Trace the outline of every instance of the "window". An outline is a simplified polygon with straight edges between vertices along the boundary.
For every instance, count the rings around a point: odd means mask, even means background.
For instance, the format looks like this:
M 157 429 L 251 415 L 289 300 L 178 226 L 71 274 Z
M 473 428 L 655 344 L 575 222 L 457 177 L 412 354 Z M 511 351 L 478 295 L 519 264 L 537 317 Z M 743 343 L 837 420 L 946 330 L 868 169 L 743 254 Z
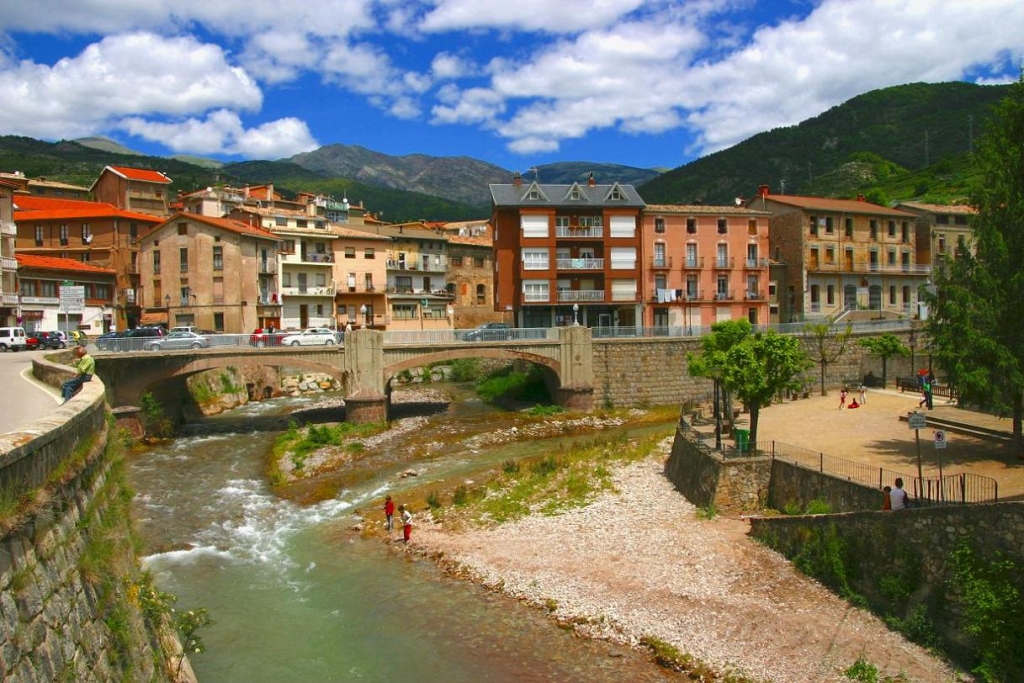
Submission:
M 663 268 L 667 267 L 666 246 L 664 242 L 654 242 L 653 267 L 658 268 Z
M 298 219 L 296 222 L 296 227 L 299 228 L 307 228 L 308 226 L 308 221 L 304 219 Z
M 697 299 L 699 295 L 698 282 L 699 284 L 698 276 L 695 274 L 688 274 L 686 280 L 686 297 L 688 300 Z
M 896 224 L 895 220 L 888 220 L 888 237 L 896 237 Z
M 450 257 L 450 265 L 453 267 L 462 267 L 463 263 L 462 256 L 454 256 L 454 255 Z
M 905 308 L 911 306 L 911 288 L 908 286 L 903 286 L 902 291 L 902 300 Z
M 161 252 L 155 250 L 152 252 L 153 258 L 153 274 L 160 274 L 161 270 L 161 259 L 160 261 Z
M 215 331 L 219 332 L 223 332 L 225 330 L 224 321 L 224 313 L 220 312 L 214 312 L 214 327 Z
M 364 248 L 364 259 L 375 260 L 375 248 Z
M 282 273 L 282 287 L 291 287 L 292 280 L 290 272 L 287 271 Z
M 811 236 L 818 237 L 818 220 L 817 216 L 811 215 L 809 221 L 809 232 Z
M 550 268 L 549 253 L 547 249 L 522 249 L 523 266 L 524 270 L 546 270 Z
M 877 240 L 878 236 L 878 222 L 876 219 L 872 219 L 869 221 L 870 233 L 870 240 Z
M 82 252 L 80 261 L 84 263 L 87 262 L 91 261 L 91 254 L 88 252 Z
M 835 285 L 829 284 L 826 289 L 826 304 L 832 307 L 835 303 Z
M 326 287 L 326 276 L 323 272 L 319 272 L 315 274 L 315 285 L 319 287 Z
M 314 222 L 314 228 L 319 229 L 325 229 L 326 225 L 324 221 L 319 220 Z
M 727 275 L 718 275 L 716 278 L 716 299 L 723 300 L 730 298 L 729 285 L 729 280 Z
M 825 234 L 834 234 L 834 224 L 833 217 L 830 216 L 823 219 L 825 224 Z
M 416 319 L 416 314 L 417 306 L 414 304 L 401 304 L 395 303 L 392 307 L 393 317 L 397 320 L 409 320 Z
M 695 218 L 686 218 L 686 230 L 687 234 L 697 234 L 697 223 Z
M 852 217 L 846 217 L 844 220 L 844 229 L 845 237 L 849 238 L 853 237 L 854 222 Z
M 662 290 L 667 288 L 667 276 L 663 274 L 656 274 L 655 277 L 655 290 Z
M 611 282 L 611 297 L 612 301 L 635 301 L 637 298 L 637 287 L 636 280 L 630 279 L 613 279 Z
M 630 238 L 635 236 L 636 222 L 634 216 L 611 216 L 610 237 Z
M 555 224 L 556 228 L 569 228 L 569 216 L 555 216 Z
M 665 233 L 665 220 L 661 217 L 657 217 L 654 221 L 654 229 L 656 233 Z
M 938 253 L 942 254 L 946 253 L 946 240 L 944 234 L 939 234 L 937 237 L 937 245 Z
M 474 267 L 480 268 L 484 267 L 485 263 L 485 258 L 482 256 L 474 256 Z
M 835 248 L 832 246 L 828 246 L 825 248 L 824 261 L 827 264 L 835 264 Z
M 581 191 L 578 187 L 574 186 L 570 191 L 569 200 L 580 200 L 582 195 Z
M 897 261 L 896 260 L 896 253 L 895 249 L 890 249 L 887 253 L 887 264 L 891 266 L 895 266 Z
M 215 271 L 219 271 L 223 270 L 223 246 L 213 246 L 213 268 Z
M 698 267 L 697 243 L 688 243 L 686 246 L 686 268 L 694 268 Z
M 34 229 L 35 233 L 35 246 L 42 246 L 44 242 L 44 230 L 42 225 L 35 225 Z
M 543 238 L 548 237 L 549 230 L 548 227 L 548 220 L 546 216 L 523 215 L 521 218 L 522 237 L 527 238 Z
M 188 271 L 188 248 L 180 248 L 179 253 L 180 268 L 180 272 L 187 273 Z
M 69 239 L 69 229 L 67 224 L 61 224 L 59 227 L 59 240 L 61 246 L 67 246 Z
M 138 227 L 137 223 L 129 223 L 129 243 L 133 245 L 137 243 L 138 237 Z
M 757 219 L 748 219 L 748 235 L 758 235 L 758 224 Z
M 904 243 L 909 243 L 909 224 L 906 220 L 901 223 L 901 241 Z
M 81 228 L 81 239 L 83 244 L 90 244 L 92 240 L 93 236 L 91 231 L 91 227 L 90 223 L 82 223 Z
M 522 284 L 523 300 L 528 303 L 541 302 L 546 302 L 550 301 L 550 286 L 547 280 L 524 280 Z
M 726 268 L 730 267 L 728 255 L 728 245 L 724 243 L 716 244 L 716 268 Z
M 59 296 L 59 292 L 56 281 L 43 281 L 41 284 L 41 296 L 48 297 L 55 297 Z
M 375 291 L 375 287 L 373 281 L 373 277 L 372 273 L 364 273 L 364 285 L 365 291 L 370 292 Z
M 758 246 L 755 242 L 747 245 L 747 249 L 746 264 L 748 268 L 754 268 L 758 266 Z
M 286 227 L 288 224 L 287 218 L 279 216 L 275 217 L 275 226 L 280 227 Z
M 187 235 L 187 223 L 183 222 L 179 222 L 177 225 L 177 235 Z
M 636 269 L 636 247 L 612 247 L 610 251 L 611 269 Z
M 945 225 L 950 224 L 949 216 L 945 214 L 937 214 L 935 218 L 936 224 Z
M 356 258 L 356 252 L 354 247 L 344 247 L 344 258 L 348 259 L 352 259 Z
M 612 189 L 609 195 L 609 199 L 616 201 L 623 200 L 624 196 L 619 187 L 615 185 Z
M 280 250 L 282 254 L 294 254 L 295 252 L 296 244 L 294 239 L 285 239 L 281 244 Z
M 483 284 L 476 284 L 476 304 L 481 305 L 486 303 L 486 286 Z
M 727 234 L 728 230 L 728 219 L 724 218 L 718 218 L 717 221 L 717 232 L 722 235 Z

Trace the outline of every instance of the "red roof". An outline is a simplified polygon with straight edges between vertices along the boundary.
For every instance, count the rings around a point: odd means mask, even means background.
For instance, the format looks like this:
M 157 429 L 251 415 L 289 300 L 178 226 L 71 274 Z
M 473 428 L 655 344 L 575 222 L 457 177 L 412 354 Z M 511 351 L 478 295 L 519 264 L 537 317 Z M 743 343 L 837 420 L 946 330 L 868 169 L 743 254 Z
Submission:
M 29 222 L 35 220 L 122 218 L 154 224 L 161 222 L 160 217 L 118 209 L 109 203 L 55 199 L 25 195 L 18 195 L 15 200 L 14 222 Z
M 160 172 L 151 170 L 117 166 L 107 166 L 105 170 L 109 170 L 127 179 L 141 181 L 165 184 L 171 184 L 172 180 Z
M 18 263 L 19 267 L 58 271 L 70 271 L 82 273 L 104 274 L 113 276 L 117 273 L 112 269 L 104 268 L 72 259 L 29 254 L 17 253 L 15 257 Z
M 56 198 L 24 194 L 16 196 L 15 203 L 16 210 L 25 211 L 46 210 L 94 208 L 98 206 L 104 207 L 109 210 L 115 208 L 110 204 L 78 199 L 78 200 Z
M 184 219 L 199 223 L 202 223 L 238 234 L 276 241 L 281 240 L 276 235 L 260 227 L 255 227 L 244 221 L 226 218 L 220 218 L 184 212 L 178 212 L 167 219 L 159 226 L 148 234 L 155 235 L 161 227 Z
M 860 200 L 852 200 L 776 194 L 768 194 L 764 199 L 806 210 L 811 210 L 879 215 L 916 219 L 914 214 Z M 746 201 L 746 206 L 750 208 L 758 208 L 757 204 L 761 197 L 756 197 Z

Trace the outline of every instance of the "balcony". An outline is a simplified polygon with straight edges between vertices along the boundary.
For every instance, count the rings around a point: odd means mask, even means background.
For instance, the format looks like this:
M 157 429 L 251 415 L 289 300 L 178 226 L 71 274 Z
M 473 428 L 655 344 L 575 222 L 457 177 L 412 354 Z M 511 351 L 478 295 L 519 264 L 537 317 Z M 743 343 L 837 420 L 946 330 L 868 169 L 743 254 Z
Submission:
M 716 257 L 713 264 L 714 269 L 733 269 L 735 266 L 735 257 Z
M 281 306 L 281 301 L 279 295 L 275 292 L 262 292 L 256 303 L 259 306 Z
M 548 303 L 550 300 L 550 294 L 547 290 L 542 292 L 527 292 L 523 294 L 523 301 L 526 303 Z
M 17 260 L 12 257 L 2 257 L 0 260 L 0 269 L 10 271 L 17 271 Z
M 291 263 L 296 263 L 322 265 L 331 265 L 333 262 L 333 258 L 331 254 L 325 253 L 308 253 L 300 255 L 297 259 L 288 261 Z
M 716 291 L 715 296 L 715 301 L 730 301 L 735 299 L 735 290 L 725 290 L 723 291 Z
M 651 268 L 658 270 L 668 270 L 672 268 L 673 260 L 671 256 L 666 257 L 664 256 L 660 257 L 656 256 L 651 259 Z
M 18 303 L 18 295 L 14 293 L 4 293 L 0 295 L 0 303 L 6 306 L 16 306 Z
M 333 285 L 325 286 L 305 286 L 281 287 L 281 294 L 284 296 L 307 296 L 316 297 L 329 296 L 334 297 L 335 289 Z
M 704 265 L 704 257 L 686 257 L 683 264 L 683 269 L 703 269 Z
M 555 232 L 556 238 L 567 239 L 602 239 L 604 234 L 603 226 L 589 226 L 585 227 L 579 226 L 563 226 L 555 228 Z
M 0 235 L 9 236 L 17 236 L 17 229 L 16 224 L 12 221 L 6 221 L 0 220 Z
M 564 289 L 558 291 L 558 302 L 603 302 L 605 298 L 605 292 L 602 290 L 574 290 Z
M 558 270 L 603 270 L 604 266 L 604 258 L 561 258 L 556 260 L 556 266 Z
M 767 268 L 769 264 L 768 259 L 764 258 L 747 258 L 744 262 L 744 268 L 749 270 L 754 269 L 758 269 Z
M 258 273 L 265 275 L 273 275 L 277 273 L 277 265 L 276 261 L 264 260 L 260 260 L 258 263 Z
M 749 290 L 744 293 L 744 299 L 747 301 L 761 301 L 765 300 L 765 292 L 756 290 Z

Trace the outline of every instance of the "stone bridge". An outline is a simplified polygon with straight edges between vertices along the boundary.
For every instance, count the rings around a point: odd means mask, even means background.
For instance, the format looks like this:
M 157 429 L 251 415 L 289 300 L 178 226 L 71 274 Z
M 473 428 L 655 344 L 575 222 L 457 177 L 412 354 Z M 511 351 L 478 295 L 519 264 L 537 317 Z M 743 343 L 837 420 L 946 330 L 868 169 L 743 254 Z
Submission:
M 557 329 L 557 337 L 499 342 L 426 342 L 385 344 L 383 333 L 372 330 L 356 330 L 346 335 L 344 346 L 291 347 L 281 348 L 222 347 L 185 351 L 163 352 L 141 351 L 96 356 L 97 372 L 108 388 L 108 399 L 113 406 L 138 405 L 144 392 L 152 392 L 165 402 L 172 397 L 168 386 L 196 373 L 231 366 L 264 365 L 302 369 L 331 375 L 338 379 L 344 389 L 347 420 L 354 422 L 385 421 L 388 416 L 393 378 L 405 369 L 463 358 L 495 358 L 530 362 L 542 368 L 546 384 L 554 401 L 567 408 L 589 410 L 593 401 L 593 355 L 591 331 L 583 326 Z

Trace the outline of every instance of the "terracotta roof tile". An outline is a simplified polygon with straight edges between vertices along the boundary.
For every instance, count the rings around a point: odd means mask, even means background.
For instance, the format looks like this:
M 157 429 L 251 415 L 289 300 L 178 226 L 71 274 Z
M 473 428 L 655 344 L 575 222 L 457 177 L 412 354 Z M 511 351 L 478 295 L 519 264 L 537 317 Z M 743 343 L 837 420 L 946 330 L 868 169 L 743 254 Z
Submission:
M 69 271 L 86 273 L 113 275 L 117 273 L 112 269 L 104 268 L 72 259 L 29 254 L 17 253 L 15 257 L 18 263 L 19 267 L 58 271 Z
M 160 228 L 184 219 L 199 223 L 202 223 L 238 234 L 248 236 L 275 241 L 281 238 L 260 227 L 255 227 L 244 221 L 226 218 L 220 218 L 183 212 L 178 212 L 163 222 L 147 235 L 144 239 L 156 234 Z
M 14 222 L 22 221 L 97 218 L 121 218 L 154 224 L 161 222 L 161 218 L 155 216 L 119 209 L 108 203 L 55 199 L 20 194 L 15 200 Z
M 724 214 L 741 215 L 769 215 L 768 212 L 737 205 L 678 205 L 648 204 L 644 210 L 646 214 L 687 214 L 720 215 Z
M 801 209 L 808 210 L 839 212 L 878 215 L 907 218 L 916 218 L 914 214 L 860 200 L 853 200 L 826 198 L 807 196 L 798 196 L 775 194 L 769 194 L 766 198 L 767 200 L 796 207 Z M 747 201 L 748 206 L 755 208 L 761 197 L 755 197 Z
M 965 204 L 945 205 L 917 202 L 906 201 L 897 203 L 897 207 L 904 206 L 913 209 L 935 213 L 962 215 L 973 215 L 977 214 L 977 210 L 973 207 Z
M 107 166 L 106 168 L 119 175 L 128 179 L 149 182 L 165 184 L 171 184 L 172 180 L 162 173 L 157 171 L 119 166 Z

